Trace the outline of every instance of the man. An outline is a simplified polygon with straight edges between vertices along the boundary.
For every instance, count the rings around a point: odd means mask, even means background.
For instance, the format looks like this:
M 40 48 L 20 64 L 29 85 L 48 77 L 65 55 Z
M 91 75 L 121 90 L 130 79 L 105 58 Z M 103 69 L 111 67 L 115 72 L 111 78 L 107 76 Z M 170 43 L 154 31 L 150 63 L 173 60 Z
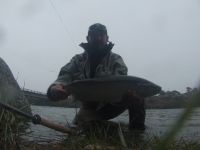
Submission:
M 66 98 L 71 94 L 63 87 L 66 85 L 75 80 L 83 80 L 89 78 L 95 78 L 112 75 L 127 75 L 127 68 L 123 60 L 119 55 L 114 53 L 111 51 L 114 45 L 110 42 L 108 40 L 107 30 L 105 26 L 99 23 L 95 23 L 89 27 L 87 39 L 87 43 L 81 43 L 80 46 L 84 49 L 83 53 L 75 55 L 68 64 L 65 65 L 61 70 L 57 79 L 49 88 L 47 92 L 48 97 L 52 100 L 61 100 Z M 117 116 L 123 112 L 128 108 L 129 114 L 129 127 L 132 129 L 138 129 L 145 130 L 144 120 L 145 122 L 145 116 L 144 99 L 135 94 L 134 91 L 127 91 L 120 102 L 116 103 L 111 103 L 103 104 L 100 102 L 81 102 L 82 105 L 79 111 L 74 120 L 74 123 L 80 125 L 86 122 L 97 120 L 106 120 L 111 119 Z

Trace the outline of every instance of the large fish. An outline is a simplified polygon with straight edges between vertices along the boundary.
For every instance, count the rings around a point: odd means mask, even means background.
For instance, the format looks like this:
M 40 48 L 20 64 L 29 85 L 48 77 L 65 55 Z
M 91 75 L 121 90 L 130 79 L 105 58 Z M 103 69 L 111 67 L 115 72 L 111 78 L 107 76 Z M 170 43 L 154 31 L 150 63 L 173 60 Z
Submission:
M 120 76 L 111 76 L 99 78 L 80 80 L 75 81 L 65 87 L 66 89 L 70 91 L 75 98 L 81 101 L 95 101 L 112 102 L 116 102 L 120 101 L 123 95 L 129 90 L 133 90 L 139 95 L 142 97 L 149 97 L 154 95 L 160 92 L 161 91 L 161 87 L 147 80 L 138 77 L 122 75 L 118 75 Z

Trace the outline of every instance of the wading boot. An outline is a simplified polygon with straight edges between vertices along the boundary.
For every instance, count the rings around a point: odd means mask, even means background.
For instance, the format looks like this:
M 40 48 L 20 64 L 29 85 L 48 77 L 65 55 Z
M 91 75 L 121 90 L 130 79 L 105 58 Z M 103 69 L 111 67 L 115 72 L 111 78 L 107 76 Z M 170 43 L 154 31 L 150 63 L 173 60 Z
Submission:
M 128 108 L 129 116 L 129 129 L 133 130 L 137 130 L 144 131 L 145 129 L 145 111 L 144 98 L 139 98 L 141 99 L 134 99 L 133 103 L 131 105 L 130 104 Z

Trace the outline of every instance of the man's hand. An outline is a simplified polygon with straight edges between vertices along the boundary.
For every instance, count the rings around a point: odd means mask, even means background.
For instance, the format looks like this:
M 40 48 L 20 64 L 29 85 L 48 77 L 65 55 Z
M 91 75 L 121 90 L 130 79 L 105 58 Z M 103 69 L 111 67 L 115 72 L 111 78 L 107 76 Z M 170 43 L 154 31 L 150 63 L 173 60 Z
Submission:
M 56 85 L 52 85 L 49 89 L 47 93 L 47 96 L 51 99 L 56 101 L 59 100 L 63 100 L 67 98 L 70 94 L 70 92 L 65 89 L 64 90 L 64 85 L 60 84 L 54 84 Z

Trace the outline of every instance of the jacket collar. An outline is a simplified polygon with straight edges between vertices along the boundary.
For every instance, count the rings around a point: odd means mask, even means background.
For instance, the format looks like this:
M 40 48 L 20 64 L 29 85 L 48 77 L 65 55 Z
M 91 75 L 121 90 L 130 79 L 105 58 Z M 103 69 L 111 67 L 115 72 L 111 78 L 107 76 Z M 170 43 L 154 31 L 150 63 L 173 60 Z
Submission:
M 114 45 L 112 42 L 110 42 L 106 45 L 105 46 L 102 50 L 99 50 L 99 51 L 92 48 L 89 44 L 90 43 L 80 43 L 82 44 L 78 45 L 84 49 L 87 54 L 88 52 L 88 55 L 94 55 L 100 53 L 100 55 L 103 55 L 109 53 L 112 49 Z

